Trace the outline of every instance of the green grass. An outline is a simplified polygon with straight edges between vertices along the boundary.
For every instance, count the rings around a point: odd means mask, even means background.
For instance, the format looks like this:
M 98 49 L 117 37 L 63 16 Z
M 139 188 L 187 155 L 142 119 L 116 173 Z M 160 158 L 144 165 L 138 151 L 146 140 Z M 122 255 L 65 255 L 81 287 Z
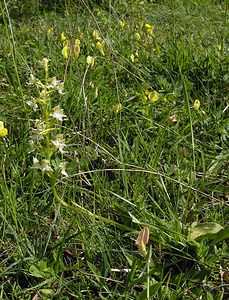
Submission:
M 0 83 L 1 87 L 0 120 L 8 130 L 8 135 L 0 138 L 0 233 L 0 299 L 208 299 L 229 299 L 229 282 L 226 276 L 229 266 L 228 141 L 228 40 L 227 1 L 174 1 L 96 1 L 88 0 L 52 2 L 4 0 L 0 6 Z M 72 55 L 65 59 L 62 54 L 63 44 L 60 39 L 63 31 L 73 48 L 75 39 L 80 39 L 80 53 L 78 59 Z M 30 141 L 37 123 L 39 119 L 47 130 L 32 152 Z M 149 243 L 145 246 L 146 253 L 134 245 L 139 233 L 146 226 L 150 231 Z M 48 87 L 49 78 L 55 77 L 64 83 L 64 95 Z M 64 153 L 57 152 L 51 141 L 60 133 L 65 139 Z M 46 159 L 54 171 L 41 172 L 33 163 L 34 156 L 40 161 Z M 58 104 L 67 117 L 63 122 L 55 120 L 50 115 Z M 94 29 L 98 31 L 104 54 L 97 48 L 93 33 Z M 28 85 L 31 73 L 44 84 Z M 59 165 L 64 159 L 68 177 L 61 175 Z M 33 97 L 39 107 L 34 111 L 27 103 Z M 41 102 L 41 89 L 53 90 L 50 95 L 46 94 Z M 91 67 L 86 60 L 89 55 L 95 58 L 95 65 Z M 154 25 L 153 35 L 148 34 L 145 24 Z M 45 72 L 43 58 L 49 59 L 48 72 Z M 195 110 L 194 103 L 197 98 L 201 106 Z

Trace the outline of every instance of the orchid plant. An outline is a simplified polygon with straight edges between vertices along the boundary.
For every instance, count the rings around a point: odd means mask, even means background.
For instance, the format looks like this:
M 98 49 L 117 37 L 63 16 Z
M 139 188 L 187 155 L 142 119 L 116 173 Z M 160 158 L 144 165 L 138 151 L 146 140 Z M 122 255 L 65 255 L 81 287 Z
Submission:
M 64 156 L 66 145 L 65 138 L 61 131 L 62 123 L 67 117 L 64 113 L 63 109 L 58 105 L 52 107 L 52 95 L 57 92 L 61 95 L 65 94 L 63 93 L 64 84 L 55 77 L 49 77 L 49 59 L 43 58 L 42 63 L 45 73 L 45 79 L 44 83 L 32 74 L 31 73 L 28 85 L 35 85 L 39 92 L 37 98 L 31 97 L 26 103 L 33 111 L 38 113 L 39 117 L 31 121 L 33 123 L 29 141 L 30 147 L 30 153 L 34 153 L 33 162 L 33 168 L 38 169 L 52 177 L 52 173 L 59 172 L 66 177 L 68 175 L 65 169 L 66 163 L 64 160 Z M 55 159 L 61 155 L 61 159 L 58 159 L 59 163 L 53 163 Z

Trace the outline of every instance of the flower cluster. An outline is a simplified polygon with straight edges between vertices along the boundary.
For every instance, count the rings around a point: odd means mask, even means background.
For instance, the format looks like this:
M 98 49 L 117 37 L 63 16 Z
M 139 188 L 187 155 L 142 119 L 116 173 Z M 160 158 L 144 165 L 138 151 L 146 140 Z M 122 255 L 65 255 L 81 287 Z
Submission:
M 81 43 L 79 39 L 75 39 L 74 44 L 73 42 L 72 48 L 70 42 L 67 38 L 63 32 L 61 33 L 61 37 L 60 39 L 63 44 L 62 53 L 62 54 L 65 59 L 68 59 L 70 56 L 71 55 L 76 58 L 78 58 L 80 53 L 80 43 Z
M 132 53 L 129 54 L 129 58 L 132 63 L 136 63 L 139 62 L 142 51 L 144 51 L 144 54 L 146 49 L 150 50 L 150 54 L 154 53 L 159 55 L 160 51 L 158 44 L 157 39 L 154 33 L 154 25 L 140 21 L 135 24 L 135 27 L 132 38 L 132 44 L 133 48 L 132 49 Z M 123 29 L 124 27 L 121 26 Z
M 138 61 L 138 55 L 139 57 L 137 50 L 134 55 L 133 52 L 130 56 L 130 59 L 132 63 L 137 63 Z
M 37 97 L 32 97 L 26 102 L 28 106 L 30 106 L 33 111 L 39 115 L 39 117 L 34 119 L 29 141 L 30 147 L 30 153 L 34 153 L 33 163 L 33 167 L 40 170 L 44 173 L 50 174 L 56 171 L 60 172 L 62 175 L 67 176 L 65 169 L 66 162 L 62 158 L 65 152 L 66 144 L 64 136 L 61 132 L 62 123 L 67 117 L 64 113 L 63 109 L 58 105 L 52 107 L 52 96 L 55 92 L 63 96 L 64 83 L 54 77 L 48 77 L 49 60 L 45 58 L 42 61 L 43 67 L 45 71 L 45 82 L 43 82 L 31 74 L 28 85 L 35 85 L 39 93 Z M 59 155 L 62 159 L 59 164 L 52 164 Z
M 149 36 L 152 36 L 153 34 L 154 26 L 150 24 L 146 23 L 145 26 L 146 31 Z
M 159 54 L 160 54 L 160 50 L 159 48 L 157 39 L 154 33 L 154 26 L 151 24 L 146 23 L 144 26 L 148 37 L 148 44 L 150 48 L 153 46 L 153 49 L 154 53 Z
M 104 42 L 100 35 L 99 31 L 98 30 L 94 30 L 92 34 L 92 36 L 95 42 L 95 45 L 94 45 L 97 50 L 99 51 L 102 56 L 104 56 L 105 55 L 104 50 Z

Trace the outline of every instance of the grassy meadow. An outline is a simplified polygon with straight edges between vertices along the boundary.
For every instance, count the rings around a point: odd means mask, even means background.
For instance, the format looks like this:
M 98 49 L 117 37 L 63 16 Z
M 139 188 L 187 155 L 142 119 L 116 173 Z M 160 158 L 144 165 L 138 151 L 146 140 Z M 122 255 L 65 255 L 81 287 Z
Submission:
M 206 0 L 160 0 L 156 1 L 136 0 L 99 0 L 32 1 L 2 0 L 0 4 L 0 259 L 0 300 L 103 299 L 220 300 L 229 298 L 229 194 L 228 175 L 229 163 L 228 138 L 229 120 L 228 83 L 229 79 L 228 38 L 228 1 Z

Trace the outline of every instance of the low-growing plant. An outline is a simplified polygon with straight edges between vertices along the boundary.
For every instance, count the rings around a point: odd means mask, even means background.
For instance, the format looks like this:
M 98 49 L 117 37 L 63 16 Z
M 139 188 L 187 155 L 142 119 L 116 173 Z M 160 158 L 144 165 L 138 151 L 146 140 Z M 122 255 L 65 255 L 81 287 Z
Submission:
M 0 55 L 2 98 L 0 105 L 0 143 L 1 175 L 0 179 L 1 225 L 0 299 L 228 299 L 228 176 L 227 93 L 226 20 L 227 8 L 225 3 L 169 1 L 116 1 L 64 1 L 57 11 L 53 5 L 37 1 L 37 15 L 16 18 L 13 12 L 18 3 L 14 1 L 1 4 L 3 45 Z M 23 11 L 27 5 L 26 1 L 20 4 Z

